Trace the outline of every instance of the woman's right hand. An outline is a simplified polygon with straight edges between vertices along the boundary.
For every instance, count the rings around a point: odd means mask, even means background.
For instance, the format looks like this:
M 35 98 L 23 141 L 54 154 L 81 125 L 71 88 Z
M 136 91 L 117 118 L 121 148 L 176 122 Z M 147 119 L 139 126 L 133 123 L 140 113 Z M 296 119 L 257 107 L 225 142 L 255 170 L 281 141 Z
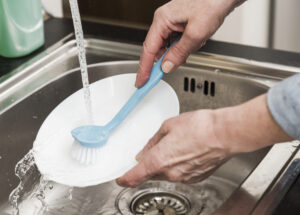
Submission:
M 166 4 L 156 10 L 152 24 L 150 28 L 143 46 L 136 82 L 136 87 L 140 87 L 144 85 L 148 79 L 155 59 L 160 58 L 174 33 L 179 32 L 183 32 L 181 39 L 171 48 L 165 56 L 162 63 L 162 68 L 165 73 L 168 73 L 173 71 L 180 65 L 184 63 L 191 52 L 199 49 L 206 41 L 219 27 L 223 22 L 226 16 L 233 10 L 235 6 L 239 4 L 242 0 L 173 0 Z

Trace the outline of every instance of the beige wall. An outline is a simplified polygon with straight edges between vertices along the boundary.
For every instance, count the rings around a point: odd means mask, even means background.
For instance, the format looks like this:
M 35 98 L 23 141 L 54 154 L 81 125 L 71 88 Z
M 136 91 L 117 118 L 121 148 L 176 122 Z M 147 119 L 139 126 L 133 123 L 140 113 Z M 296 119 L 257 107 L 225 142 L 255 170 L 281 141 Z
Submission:
M 300 52 L 300 0 L 275 0 L 275 7 L 276 5 L 275 14 L 275 24 L 274 33 L 275 31 L 274 38 L 274 48 L 279 49 Z
M 270 0 L 248 0 L 242 5 L 233 11 L 213 37 L 213 39 L 228 42 L 254 46 L 264 47 L 268 47 L 269 29 L 270 5 Z M 82 17 L 85 18 L 91 16 L 99 19 L 110 20 L 112 16 L 116 19 L 115 22 L 125 23 L 134 22 L 138 23 L 140 28 L 143 22 L 145 26 L 150 24 L 152 19 L 153 13 L 156 7 L 168 0 L 161 0 L 157 1 L 149 0 L 79 0 L 81 7 Z M 273 37 L 274 39 L 273 47 L 279 49 L 300 52 L 300 0 L 275 0 L 275 8 L 274 33 Z M 45 9 L 55 16 L 59 17 L 63 17 L 62 0 L 42 0 Z M 128 2 L 135 3 L 134 11 L 130 11 L 126 6 L 131 6 Z M 68 5 L 68 0 L 63 0 L 64 5 Z M 112 8 L 112 12 L 105 7 Z M 104 4 L 98 6 L 93 4 Z
M 44 10 L 52 15 L 56 17 L 63 17 L 63 11 L 62 4 L 62 0 L 42 0 L 42 2 Z
M 263 47 L 267 47 L 268 43 L 269 21 L 269 16 L 270 0 L 248 0 L 242 5 L 234 10 L 227 18 L 224 23 L 221 27 L 216 33 L 213 37 L 213 39 L 223 41 L 242 44 Z

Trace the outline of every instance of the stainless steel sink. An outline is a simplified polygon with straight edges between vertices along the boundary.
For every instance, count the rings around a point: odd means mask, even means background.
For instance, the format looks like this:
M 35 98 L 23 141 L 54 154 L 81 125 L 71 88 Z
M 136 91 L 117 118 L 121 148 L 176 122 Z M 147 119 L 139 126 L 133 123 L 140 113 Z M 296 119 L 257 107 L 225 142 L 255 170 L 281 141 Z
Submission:
M 192 185 L 174 184 L 166 182 L 150 181 L 135 189 L 124 189 L 118 186 L 113 182 L 86 188 L 71 188 L 52 182 L 40 181 L 41 177 L 35 166 L 31 167 L 23 184 L 24 188 L 19 198 L 20 210 L 20 215 L 35 214 L 169 214 L 268 214 L 274 206 L 274 202 L 278 202 L 279 198 L 273 201 L 269 194 L 283 193 L 278 188 L 283 179 L 291 176 L 286 174 L 287 170 L 291 171 L 291 164 L 297 160 L 299 142 L 295 141 L 289 143 L 279 144 L 255 152 L 238 155 L 227 162 L 205 181 Z M 9 195 L 19 183 L 14 171 L 16 164 L 31 148 L 39 127 L 48 114 L 63 100 L 71 94 L 82 87 L 76 52 L 75 43 L 71 35 L 58 43 L 26 64 L 5 76 L 0 81 L 0 190 L 0 214 L 11 214 L 12 210 L 8 200 Z M 239 104 L 265 92 L 278 81 L 295 73 L 299 69 L 268 64 L 263 66 L 256 62 L 205 53 L 198 53 L 191 56 L 186 63 L 173 73 L 166 76 L 165 80 L 174 88 L 180 101 L 181 113 L 201 108 L 217 108 Z M 90 81 L 93 82 L 109 76 L 126 73 L 136 73 L 138 66 L 138 59 L 141 47 L 135 45 L 88 38 L 86 42 Z M 72 200 L 69 196 L 72 189 Z M 264 202 L 264 207 L 259 203 Z

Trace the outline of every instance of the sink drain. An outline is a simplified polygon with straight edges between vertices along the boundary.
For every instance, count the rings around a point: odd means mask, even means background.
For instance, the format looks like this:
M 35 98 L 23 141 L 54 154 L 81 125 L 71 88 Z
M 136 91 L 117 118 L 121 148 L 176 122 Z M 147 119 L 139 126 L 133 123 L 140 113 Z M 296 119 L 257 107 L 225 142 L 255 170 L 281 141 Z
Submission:
M 135 214 L 156 214 L 177 215 L 187 214 L 190 208 L 190 204 L 187 198 L 177 193 L 163 192 L 152 192 L 148 191 L 140 194 L 133 199 L 131 205 L 131 211 Z
M 212 177 L 204 181 L 191 185 L 177 183 L 173 183 L 162 181 L 149 181 L 135 188 L 127 188 L 122 190 L 117 196 L 114 203 L 119 215 L 195 215 L 206 215 L 211 214 L 221 205 L 234 189 L 236 187 L 226 181 L 219 178 Z

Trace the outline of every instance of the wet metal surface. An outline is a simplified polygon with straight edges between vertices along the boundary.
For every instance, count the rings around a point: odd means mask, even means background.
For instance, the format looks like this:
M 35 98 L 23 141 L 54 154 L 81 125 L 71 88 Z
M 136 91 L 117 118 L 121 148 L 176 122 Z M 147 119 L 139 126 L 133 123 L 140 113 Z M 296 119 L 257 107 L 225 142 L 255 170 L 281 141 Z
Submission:
M 39 127 L 48 114 L 64 99 L 82 87 L 76 52 L 75 42 L 68 38 L 34 59 L 29 63 L 1 78 L 0 87 L 0 170 L 0 214 L 9 213 L 8 195 L 17 185 L 19 181 L 14 172 L 15 165 L 31 148 Z M 172 74 L 164 78 L 175 90 L 179 98 L 181 113 L 201 108 L 217 108 L 239 104 L 265 92 L 278 81 L 292 74 L 292 72 L 275 68 L 267 68 L 220 56 L 204 55 L 193 55 L 189 58 L 187 63 Z M 231 159 L 215 172 L 213 176 L 205 181 L 187 188 L 196 190 L 194 186 L 203 187 L 203 183 L 217 191 L 210 196 L 222 197 L 221 200 L 211 201 L 213 210 L 206 213 L 227 214 L 238 214 L 237 211 L 242 210 L 244 214 L 249 214 L 258 203 L 260 199 L 275 180 L 278 174 L 288 162 L 298 149 L 298 142 L 294 142 L 263 149 L 252 153 L 242 154 Z M 66 198 L 70 188 L 50 182 L 46 182 L 51 184 L 52 189 L 45 188 L 46 196 L 45 200 L 49 207 L 39 214 L 129 214 L 123 211 L 128 210 L 132 212 L 146 202 L 150 202 L 158 197 L 167 199 L 167 205 L 175 201 L 179 201 L 178 205 L 186 208 L 189 214 L 198 214 L 192 210 L 202 210 L 201 206 L 186 202 L 193 202 L 193 197 L 183 192 L 176 198 L 178 192 L 172 183 L 149 185 L 144 201 L 132 198 L 122 201 L 122 210 L 115 201 L 121 192 L 131 192 L 132 196 L 143 195 L 138 190 L 120 188 L 113 182 L 86 188 L 75 188 L 72 192 L 72 200 Z M 89 64 L 89 76 L 91 82 L 114 75 L 126 73 L 135 73 L 138 68 L 138 59 L 141 47 L 127 44 L 91 39 L 87 40 L 87 57 Z M 32 214 L 43 207 L 32 197 L 32 190 L 26 190 L 27 194 L 24 194 L 22 199 L 23 215 Z M 33 188 L 38 185 L 38 180 L 34 180 L 26 186 Z M 222 190 L 222 185 L 224 181 L 231 184 L 226 191 Z M 33 178 L 40 178 L 37 170 L 31 172 Z M 161 202 L 153 206 L 153 210 L 166 205 Z M 174 208 L 165 206 L 170 214 L 174 213 Z M 148 191 L 154 188 L 159 188 L 153 191 L 153 195 Z

